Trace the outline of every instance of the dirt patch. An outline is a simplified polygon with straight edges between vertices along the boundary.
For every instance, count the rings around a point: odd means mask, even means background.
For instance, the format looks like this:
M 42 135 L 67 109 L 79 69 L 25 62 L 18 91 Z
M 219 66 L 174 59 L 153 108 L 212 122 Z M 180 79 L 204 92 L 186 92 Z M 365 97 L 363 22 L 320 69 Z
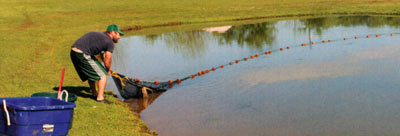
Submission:
M 33 22 L 30 16 L 26 10 L 25 9 L 22 13 L 22 14 L 25 18 L 25 22 L 24 20 L 25 23 L 18 28 L 24 30 L 32 26 L 33 24 Z
M 378 4 L 385 3 L 393 3 L 397 1 L 391 0 L 374 0 L 366 2 L 369 4 L 377 4 L 380 3 Z
M 142 26 L 136 26 L 122 29 L 122 31 L 134 31 L 141 30 L 147 28 L 161 27 L 172 26 L 182 25 L 184 23 L 178 22 L 169 22 L 171 23 L 163 24 L 156 25 Z
M 335 15 L 345 16 L 360 15 L 400 15 L 399 13 L 384 13 L 366 12 L 360 12 L 358 13 L 338 13 L 320 14 L 298 14 L 286 15 L 268 16 L 255 17 L 247 18 L 233 19 L 233 21 L 238 21 L 253 20 L 260 19 L 275 18 L 279 18 L 296 17 L 307 17 L 318 16 Z

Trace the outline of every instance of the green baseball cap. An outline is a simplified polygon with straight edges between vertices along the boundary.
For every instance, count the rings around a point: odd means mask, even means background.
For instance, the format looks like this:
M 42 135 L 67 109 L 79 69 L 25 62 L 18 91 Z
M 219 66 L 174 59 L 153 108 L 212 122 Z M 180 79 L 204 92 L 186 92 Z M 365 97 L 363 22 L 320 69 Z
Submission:
M 122 37 L 124 34 L 125 33 L 121 31 L 118 25 L 114 24 L 110 25 L 107 27 L 107 32 L 109 32 L 113 31 L 118 32 Z

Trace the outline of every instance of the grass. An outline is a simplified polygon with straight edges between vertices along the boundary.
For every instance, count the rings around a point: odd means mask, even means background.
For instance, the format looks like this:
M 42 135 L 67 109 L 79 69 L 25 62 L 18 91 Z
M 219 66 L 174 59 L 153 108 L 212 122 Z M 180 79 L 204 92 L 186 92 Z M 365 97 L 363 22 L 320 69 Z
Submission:
M 172 31 L 196 29 L 209 25 L 214 25 L 230 23 L 234 24 L 243 23 L 236 20 L 254 21 L 251 19 L 290 18 L 296 18 L 302 16 L 358 15 L 400 15 L 400 1 L 388 0 L 265 0 L 167 0 L 151 0 L 147 1 L 135 0 L 121 0 L 117 1 L 101 0 L 7 0 L 0 0 L 0 6 L 2 10 L 0 14 L 0 52 L 0 97 L 6 97 L 29 96 L 33 93 L 38 92 L 53 91 L 58 85 L 62 67 L 67 68 L 64 80 L 64 86 L 68 86 L 75 93 L 80 94 L 74 116 L 73 127 L 70 131 L 70 135 L 153 135 L 154 131 L 149 130 L 146 124 L 131 112 L 127 105 L 115 98 L 108 92 L 106 96 L 117 104 L 107 105 L 95 102 L 88 97 L 87 84 L 80 81 L 73 67 L 69 57 L 70 46 L 81 36 L 90 31 L 104 31 L 108 24 L 119 24 L 124 30 L 150 27 L 139 31 L 128 31 L 127 35 L 158 33 L 166 31 Z M 156 27 L 164 24 L 184 24 L 179 27 Z

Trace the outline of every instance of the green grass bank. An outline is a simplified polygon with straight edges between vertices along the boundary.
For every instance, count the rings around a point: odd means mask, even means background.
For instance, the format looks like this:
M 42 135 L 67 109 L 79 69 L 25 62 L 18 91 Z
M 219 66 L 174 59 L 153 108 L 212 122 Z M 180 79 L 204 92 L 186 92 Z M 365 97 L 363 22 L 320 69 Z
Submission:
M 388 0 L 264 0 L 153 0 L 146 1 L 138 0 L 122 0 L 116 1 L 100 0 L 0 0 L 0 38 L 0 97 L 12 97 L 29 96 L 33 93 L 54 91 L 54 87 L 58 86 L 62 67 L 67 68 L 64 80 L 64 86 L 79 94 L 74 116 L 73 127 L 70 131 L 69 135 L 151 135 L 155 132 L 148 129 L 147 125 L 136 116 L 127 105 L 114 98 L 109 91 L 107 97 L 116 104 L 108 105 L 98 103 L 89 98 L 89 93 L 85 91 L 89 85 L 80 81 L 73 67 L 69 56 L 70 46 L 82 35 L 90 31 L 105 31 L 106 26 L 110 24 L 118 24 L 125 30 L 130 30 L 126 35 L 158 33 L 165 31 L 176 31 L 180 29 L 195 29 L 202 26 L 224 23 L 240 23 L 239 20 L 251 21 L 255 19 L 282 18 L 293 18 L 311 16 L 349 15 L 400 15 L 400 1 Z M 176 25 L 169 28 L 168 25 Z

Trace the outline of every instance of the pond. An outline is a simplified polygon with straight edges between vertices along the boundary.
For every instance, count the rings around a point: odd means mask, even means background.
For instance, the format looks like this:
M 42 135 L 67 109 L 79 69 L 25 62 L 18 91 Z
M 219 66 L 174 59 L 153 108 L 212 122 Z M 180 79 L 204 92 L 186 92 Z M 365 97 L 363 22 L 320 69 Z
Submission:
M 172 32 L 155 35 L 125 37 L 118 43 L 113 55 L 113 70 L 131 77 L 137 77 L 146 81 L 167 81 L 188 76 L 213 67 L 225 66 L 207 74 L 186 80 L 163 93 L 155 94 L 148 99 L 136 99 L 126 100 L 140 115 L 150 128 L 155 130 L 162 136 L 190 135 L 240 136 L 245 135 L 302 136 L 331 136 L 355 136 L 396 135 L 400 134 L 400 60 L 400 41 L 399 26 L 400 18 L 392 17 L 359 16 L 333 17 L 287 20 L 210 28 L 204 28 L 192 31 Z M 113 81 L 109 79 L 108 89 L 115 90 Z M 228 64 L 240 59 L 240 63 Z M 265 51 L 274 51 L 266 56 Z M 307 46 L 300 46 L 305 42 Z M 260 55 L 251 59 L 256 54 Z M 248 60 L 244 61 L 245 56 Z

